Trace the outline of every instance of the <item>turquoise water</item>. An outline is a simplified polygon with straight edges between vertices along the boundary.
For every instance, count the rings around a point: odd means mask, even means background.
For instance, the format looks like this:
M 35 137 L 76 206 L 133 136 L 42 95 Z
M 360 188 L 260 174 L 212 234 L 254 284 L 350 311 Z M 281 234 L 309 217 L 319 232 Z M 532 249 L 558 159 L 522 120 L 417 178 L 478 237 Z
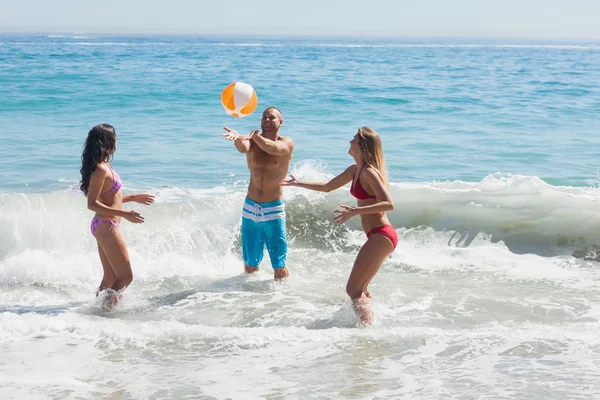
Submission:
M 2 35 L 0 45 L 0 355 L 0 397 L 8 399 L 85 398 L 152 399 L 156 398 L 383 399 L 600 399 L 600 161 L 600 43 L 545 42 L 520 40 L 277 38 L 45 35 Z M 376 323 L 371 327 L 359 327 L 343 290 L 358 250 L 366 238 L 356 217 L 341 226 L 331 222 L 338 204 L 355 204 L 346 187 L 328 194 L 285 188 L 290 280 L 274 285 L 267 256 L 258 275 L 243 275 L 239 231 L 248 174 L 244 158 L 221 135 L 224 124 L 243 133 L 258 127 L 260 111 L 270 104 L 283 109 L 283 132 L 297 143 L 291 170 L 299 179 L 324 180 L 343 170 L 352 161 L 346 152 L 357 127 L 368 125 L 382 134 L 395 208 L 388 216 L 401 241 L 370 284 Z M 134 280 L 120 304 L 108 313 L 94 295 L 101 278 L 101 267 L 89 226 L 92 216 L 78 187 L 81 149 L 89 128 L 104 121 L 115 126 L 119 139 L 113 165 L 123 178 L 125 192 L 145 191 L 157 195 L 153 206 L 130 205 L 146 218 L 143 225 L 121 224 L 132 261 Z M 220 104 L 220 91 L 233 80 L 251 83 L 259 94 L 259 112 L 240 120 L 227 116 Z
M 81 147 L 88 129 L 101 121 L 115 125 L 120 141 L 114 164 L 132 183 L 204 188 L 235 181 L 231 174 L 245 169 L 244 161 L 220 135 L 224 125 L 246 132 L 259 125 L 259 112 L 240 121 L 226 115 L 220 106 L 220 92 L 228 83 L 239 80 L 253 85 L 259 97 L 259 109 L 275 104 L 284 111 L 286 133 L 298 143 L 294 161 L 312 159 L 326 163 L 333 174 L 348 164 L 347 143 L 358 126 L 369 125 L 383 136 L 391 178 L 395 182 L 445 180 L 479 181 L 493 172 L 537 176 L 553 184 L 584 186 L 598 179 L 597 147 L 600 142 L 600 44 L 588 43 L 554 43 L 412 40 L 298 39 L 208 37 L 0 36 L 0 110 L 2 140 L 0 147 L 1 189 L 15 192 L 55 189 L 77 180 Z

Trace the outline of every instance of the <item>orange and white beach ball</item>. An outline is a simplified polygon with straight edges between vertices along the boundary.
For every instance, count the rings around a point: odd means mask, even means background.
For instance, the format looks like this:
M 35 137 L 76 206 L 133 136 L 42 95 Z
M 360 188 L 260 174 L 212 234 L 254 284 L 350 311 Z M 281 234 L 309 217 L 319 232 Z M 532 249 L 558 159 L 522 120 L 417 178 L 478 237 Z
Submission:
M 225 110 L 229 115 L 240 118 L 247 116 L 254 112 L 258 104 L 257 94 L 251 85 L 241 82 L 234 82 L 226 87 L 221 94 L 221 101 Z

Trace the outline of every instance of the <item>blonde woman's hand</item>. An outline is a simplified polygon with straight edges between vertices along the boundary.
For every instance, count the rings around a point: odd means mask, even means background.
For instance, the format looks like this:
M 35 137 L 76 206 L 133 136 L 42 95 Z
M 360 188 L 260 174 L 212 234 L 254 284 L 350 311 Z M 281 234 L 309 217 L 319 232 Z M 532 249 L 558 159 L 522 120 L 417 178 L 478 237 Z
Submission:
M 301 184 L 301 183 L 294 175 L 290 174 L 290 178 L 286 180 L 283 180 L 281 184 L 283 186 L 297 186 Z
M 345 223 L 348 220 L 352 217 L 357 214 L 356 209 L 357 208 L 353 206 L 349 206 L 340 204 L 341 209 L 337 209 L 332 212 L 340 214 L 338 215 L 333 219 L 336 223 L 341 224 Z

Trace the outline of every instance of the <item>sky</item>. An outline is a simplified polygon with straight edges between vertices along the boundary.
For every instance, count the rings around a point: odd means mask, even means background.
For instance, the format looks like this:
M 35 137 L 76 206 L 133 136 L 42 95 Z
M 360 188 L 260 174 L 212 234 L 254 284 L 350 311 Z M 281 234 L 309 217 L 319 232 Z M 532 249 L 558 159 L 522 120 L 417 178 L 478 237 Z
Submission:
M 274 35 L 393 36 L 428 37 L 470 37 L 565 38 L 600 39 L 600 0 L 357 0 L 282 0 L 276 1 L 254 0 L 5 0 L 0 0 L 0 32 L 114 33 Z

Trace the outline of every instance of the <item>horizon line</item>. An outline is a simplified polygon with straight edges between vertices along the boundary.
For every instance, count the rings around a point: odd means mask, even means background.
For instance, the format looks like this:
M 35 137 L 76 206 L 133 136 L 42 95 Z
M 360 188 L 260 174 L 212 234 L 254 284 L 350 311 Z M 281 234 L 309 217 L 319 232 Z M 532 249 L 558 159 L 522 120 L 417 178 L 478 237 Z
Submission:
M 85 35 L 113 36 L 117 35 L 138 36 L 158 36 L 191 37 L 213 36 L 220 37 L 276 37 L 299 38 L 305 37 L 324 38 L 385 39 L 464 39 L 491 40 L 505 39 L 520 40 L 558 40 L 565 41 L 572 40 L 595 41 L 600 41 L 600 37 L 571 36 L 567 37 L 547 36 L 493 35 L 483 35 L 479 36 L 469 35 L 433 35 L 381 34 L 367 35 L 355 33 L 273 33 L 229 33 L 207 32 L 129 32 L 117 31 L 97 32 L 75 31 L 66 30 L 64 31 L 40 31 L 28 30 L 26 31 L 0 31 L 0 35 L 58 35 L 62 34 Z

